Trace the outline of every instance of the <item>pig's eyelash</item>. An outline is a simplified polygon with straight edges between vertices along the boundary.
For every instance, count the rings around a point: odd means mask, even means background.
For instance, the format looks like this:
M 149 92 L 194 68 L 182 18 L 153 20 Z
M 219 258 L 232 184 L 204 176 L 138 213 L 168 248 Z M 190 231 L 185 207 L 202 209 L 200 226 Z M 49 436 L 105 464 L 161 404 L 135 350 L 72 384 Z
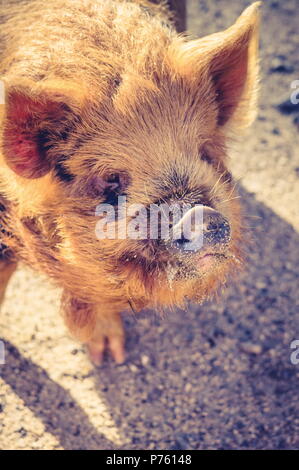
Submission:
M 206 162 L 207 163 L 211 165 L 214 163 L 213 159 L 210 155 L 210 154 L 206 153 L 208 152 L 204 150 L 202 152 L 201 150 L 200 156 L 201 160 Z

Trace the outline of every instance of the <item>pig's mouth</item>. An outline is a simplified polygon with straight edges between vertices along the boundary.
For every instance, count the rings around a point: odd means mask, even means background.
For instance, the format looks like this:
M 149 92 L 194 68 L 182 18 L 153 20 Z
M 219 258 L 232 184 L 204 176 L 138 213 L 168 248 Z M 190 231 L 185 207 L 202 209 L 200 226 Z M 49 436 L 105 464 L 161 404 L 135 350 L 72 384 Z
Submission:
M 236 257 L 231 252 L 228 247 L 220 251 L 202 250 L 202 252 L 194 253 L 181 253 L 174 250 L 170 250 L 161 249 L 155 252 L 145 250 L 140 253 L 127 253 L 122 256 L 121 263 L 126 266 L 131 265 L 141 271 L 143 276 L 147 278 L 152 278 L 157 275 L 162 276 L 164 275 L 169 282 L 187 280 L 206 277 L 213 271 L 223 267 L 225 263 L 236 261 Z
M 228 261 L 233 259 L 233 256 L 228 253 L 230 252 L 207 252 L 209 253 L 194 255 L 190 255 L 182 259 L 179 259 L 174 262 L 169 263 L 165 270 L 168 280 L 176 281 L 180 281 L 193 279 L 198 278 L 203 278 L 207 276 L 212 272 L 223 266 Z
M 202 266 L 210 262 L 219 261 L 221 262 L 229 258 L 229 255 L 224 253 L 207 253 L 203 255 L 198 257 L 196 260 L 196 264 L 200 266 Z

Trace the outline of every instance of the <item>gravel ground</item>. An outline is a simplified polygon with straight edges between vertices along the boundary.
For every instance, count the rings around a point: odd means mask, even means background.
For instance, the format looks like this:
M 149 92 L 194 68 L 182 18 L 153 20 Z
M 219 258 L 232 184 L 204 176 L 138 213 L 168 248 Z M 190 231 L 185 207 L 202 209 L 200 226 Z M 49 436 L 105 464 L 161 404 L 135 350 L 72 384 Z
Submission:
M 292 340 L 299 339 L 298 314 L 299 219 L 298 208 L 299 190 L 298 115 L 282 113 L 276 106 L 289 96 L 291 82 L 299 77 L 299 9 L 298 0 L 264 1 L 263 13 L 261 105 L 258 119 L 253 129 L 232 151 L 232 165 L 236 176 L 241 177 L 241 192 L 254 239 L 246 271 L 219 302 L 175 312 L 165 319 L 159 319 L 153 312 L 126 319 L 128 360 L 125 365 L 117 366 L 109 360 L 99 369 L 93 369 L 81 346 L 68 337 L 58 313 L 59 293 L 43 278 L 21 267 L 10 283 L 0 320 L 1 335 L 6 344 L 6 365 L 0 368 L 0 448 L 7 449 L 299 449 L 299 421 L 298 392 L 299 366 L 292 365 L 290 358 Z M 249 2 L 242 0 L 189 0 L 189 29 L 196 35 L 202 35 L 229 26 Z

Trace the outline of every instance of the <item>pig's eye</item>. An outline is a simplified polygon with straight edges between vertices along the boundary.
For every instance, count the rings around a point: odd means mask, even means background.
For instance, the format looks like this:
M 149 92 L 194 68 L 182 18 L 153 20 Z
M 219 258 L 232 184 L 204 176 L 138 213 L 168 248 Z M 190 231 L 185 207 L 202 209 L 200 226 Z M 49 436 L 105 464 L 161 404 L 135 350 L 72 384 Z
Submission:
M 125 174 L 121 174 L 112 173 L 104 176 L 95 176 L 91 177 L 88 183 L 86 190 L 88 196 L 95 198 L 101 198 L 104 202 L 112 205 L 117 204 L 117 200 L 118 196 L 124 194 L 125 191 L 128 185 L 128 178 Z
M 203 150 L 200 155 L 201 160 L 206 162 L 207 163 L 212 165 L 214 163 L 213 159 L 209 153 L 205 150 Z

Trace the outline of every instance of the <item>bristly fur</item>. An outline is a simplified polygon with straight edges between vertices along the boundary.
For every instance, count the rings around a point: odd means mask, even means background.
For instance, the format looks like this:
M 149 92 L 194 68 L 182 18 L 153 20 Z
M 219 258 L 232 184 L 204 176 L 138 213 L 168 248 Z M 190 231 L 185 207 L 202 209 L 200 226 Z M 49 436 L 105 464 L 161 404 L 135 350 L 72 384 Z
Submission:
M 11 237 L 2 237 L 17 258 L 50 276 L 65 290 L 64 301 L 67 323 L 73 333 L 85 341 L 93 333 L 95 311 L 118 312 L 129 307 L 137 311 L 145 306 L 164 307 L 183 306 L 186 298 L 201 302 L 215 292 L 239 266 L 242 260 L 242 216 L 233 181 L 228 169 L 227 148 L 228 134 L 251 123 L 256 113 L 258 4 L 250 6 L 230 29 L 198 40 L 191 40 L 187 34 L 178 36 L 172 24 L 172 18 L 165 5 L 154 5 L 145 0 L 53 0 L 49 2 L 38 0 L 19 1 L 0 5 L 0 77 L 6 85 L 6 104 L 0 106 L 0 155 L 1 161 L 0 192 L 10 205 L 4 222 Z M 192 260 L 172 259 L 162 248 L 132 240 L 97 240 L 95 233 L 95 208 L 108 194 L 110 198 L 126 193 L 129 203 L 148 204 L 172 200 L 209 205 L 220 211 L 230 223 L 232 234 L 227 260 L 215 264 L 211 272 L 197 274 Z M 96 185 L 99 177 L 103 183 Z

